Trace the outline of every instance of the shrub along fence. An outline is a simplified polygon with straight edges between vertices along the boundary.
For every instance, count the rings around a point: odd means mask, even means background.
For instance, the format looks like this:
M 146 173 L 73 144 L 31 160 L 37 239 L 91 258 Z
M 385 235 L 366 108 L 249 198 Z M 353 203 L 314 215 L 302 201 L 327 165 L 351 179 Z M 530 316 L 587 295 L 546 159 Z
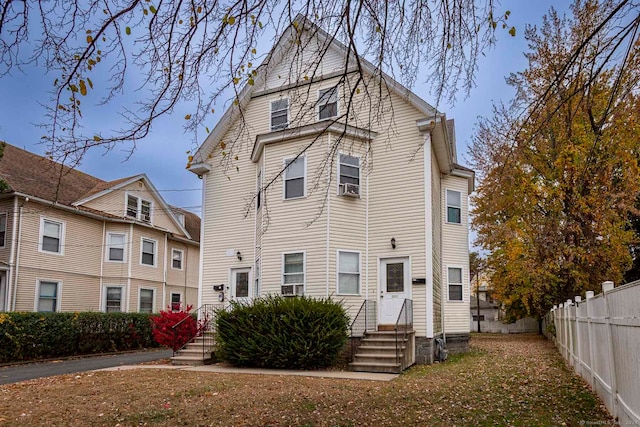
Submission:
M 104 313 L 94 312 L 72 313 L 35 313 L 12 312 L 8 313 L 0 313 L 0 363 L 31 360 L 56 357 L 157 347 L 152 335 L 152 327 L 149 314 L 135 313 Z
M 587 293 L 584 302 L 579 296 L 553 308 L 546 318 L 548 338 L 553 339 L 562 355 L 575 370 L 579 374 L 589 383 L 597 394 L 601 397 L 610 413 L 619 421 L 620 425 L 635 425 L 640 423 L 640 281 L 636 281 L 614 289 L 614 282 L 603 282 L 603 293 L 595 296 L 592 290 Z

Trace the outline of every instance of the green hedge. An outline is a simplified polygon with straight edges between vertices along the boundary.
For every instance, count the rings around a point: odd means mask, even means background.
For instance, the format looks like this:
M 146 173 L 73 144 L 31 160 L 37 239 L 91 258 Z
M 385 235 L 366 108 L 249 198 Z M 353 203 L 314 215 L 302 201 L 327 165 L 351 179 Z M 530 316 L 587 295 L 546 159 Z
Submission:
M 217 330 L 218 357 L 238 366 L 296 369 L 311 369 L 329 366 L 337 361 L 347 339 L 348 317 L 342 305 L 329 299 L 315 299 L 304 297 L 293 297 L 270 296 L 253 301 L 252 305 L 232 304 L 232 310 L 219 312 L 217 318 Z
M 149 314 L 135 313 L 104 313 L 94 312 L 72 313 L 12 313 L 0 313 L 0 363 L 76 355 L 118 351 L 154 347 L 158 347 L 152 337 L 152 329 Z

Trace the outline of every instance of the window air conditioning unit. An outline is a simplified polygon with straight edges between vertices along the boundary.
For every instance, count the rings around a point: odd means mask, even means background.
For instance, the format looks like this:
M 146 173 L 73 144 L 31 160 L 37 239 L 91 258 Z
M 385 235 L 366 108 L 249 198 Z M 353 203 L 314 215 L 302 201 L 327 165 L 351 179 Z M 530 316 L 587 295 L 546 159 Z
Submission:
M 344 196 L 353 197 L 359 197 L 360 193 L 359 192 L 359 186 L 358 184 L 354 184 L 344 183 L 345 184 L 340 184 L 339 191 L 340 195 Z
M 304 293 L 304 286 L 302 285 L 281 285 L 281 295 L 284 296 L 302 296 Z

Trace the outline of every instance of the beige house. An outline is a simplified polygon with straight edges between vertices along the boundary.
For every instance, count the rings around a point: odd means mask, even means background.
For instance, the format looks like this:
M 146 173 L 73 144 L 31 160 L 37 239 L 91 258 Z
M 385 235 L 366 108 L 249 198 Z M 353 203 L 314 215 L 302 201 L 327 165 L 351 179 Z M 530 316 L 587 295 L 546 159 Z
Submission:
M 229 300 L 242 301 L 268 294 L 331 297 L 342 301 L 352 319 L 362 319 L 364 307 L 368 302 L 368 329 L 394 329 L 397 324 L 410 323 L 415 334 L 413 361 L 429 364 L 434 358 L 434 338 L 446 336 L 450 346 L 466 349 L 469 333 L 468 196 L 473 189 L 474 172 L 457 164 L 453 122 L 388 76 L 378 74 L 367 61 L 347 61 L 346 47 L 301 17 L 295 25 L 288 28 L 224 116 L 195 153 L 189 169 L 203 179 L 203 228 L 200 303 L 224 306 Z
M 195 214 L 167 205 L 145 174 L 107 182 L 5 143 L 3 156 L 0 160 L 0 177 L 6 185 L 0 193 L 0 311 L 99 311 L 156 312 L 171 305 L 176 308 L 181 304 L 197 304 L 200 220 Z

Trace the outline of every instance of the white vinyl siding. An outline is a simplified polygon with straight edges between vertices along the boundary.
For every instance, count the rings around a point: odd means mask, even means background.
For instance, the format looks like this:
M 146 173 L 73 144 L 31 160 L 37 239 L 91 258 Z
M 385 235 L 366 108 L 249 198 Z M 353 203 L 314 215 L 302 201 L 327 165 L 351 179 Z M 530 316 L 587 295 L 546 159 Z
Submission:
M 103 310 L 108 313 L 113 312 L 120 312 L 124 311 L 123 307 L 124 299 L 124 286 L 108 286 L 108 285 L 104 287 L 104 297 Z
M 305 256 L 304 252 L 296 252 L 292 253 L 287 253 L 283 254 L 283 269 L 282 290 L 282 294 L 287 296 L 300 295 L 304 295 L 305 273 Z
M 448 284 L 448 301 L 463 301 L 463 291 L 462 272 L 462 268 L 458 267 L 448 267 L 448 272 L 447 276 Z
M 286 168 L 284 172 L 284 199 L 288 199 L 301 198 L 306 196 L 306 156 L 301 156 L 296 159 L 285 159 L 284 164 Z
M 2 213 L 1 215 L 0 213 L 0 247 L 4 248 L 6 246 L 6 242 L 7 220 L 7 215 L 6 213 Z
M 360 295 L 360 279 L 361 275 L 360 260 L 360 252 L 338 251 L 337 258 L 338 283 L 337 292 L 340 295 Z
M 447 221 L 448 223 L 455 224 L 461 224 L 461 193 L 458 191 L 450 190 L 446 190 Z
M 126 235 L 121 233 L 107 233 L 107 261 L 116 262 L 123 262 L 126 258 Z
M 157 241 L 151 239 L 143 238 L 141 240 L 141 257 L 140 262 L 142 265 L 146 265 L 155 267 L 156 265 Z
M 336 117 L 338 116 L 338 87 L 336 86 L 331 88 L 319 90 L 318 95 L 318 120 L 323 120 Z
M 287 129 L 289 122 L 289 98 L 284 98 L 271 102 L 270 126 L 272 131 L 283 129 Z
M 172 269 L 181 270 L 183 269 L 183 252 L 182 250 L 172 249 L 172 256 L 171 267 Z
M 36 300 L 36 305 L 35 310 L 38 312 L 55 312 L 60 311 L 61 282 L 57 281 L 43 280 L 38 281 Z
M 57 254 L 63 255 L 64 251 L 64 222 L 57 221 L 49 219 L 42 218 L 40 228 L 39 248 L 41 252 Z
M 141 288 L 139 290 L 139 298 L 138 311 L 142 313 L 153 313 L 155 308 L 154 306 L 155 296 L 155 289 Z

